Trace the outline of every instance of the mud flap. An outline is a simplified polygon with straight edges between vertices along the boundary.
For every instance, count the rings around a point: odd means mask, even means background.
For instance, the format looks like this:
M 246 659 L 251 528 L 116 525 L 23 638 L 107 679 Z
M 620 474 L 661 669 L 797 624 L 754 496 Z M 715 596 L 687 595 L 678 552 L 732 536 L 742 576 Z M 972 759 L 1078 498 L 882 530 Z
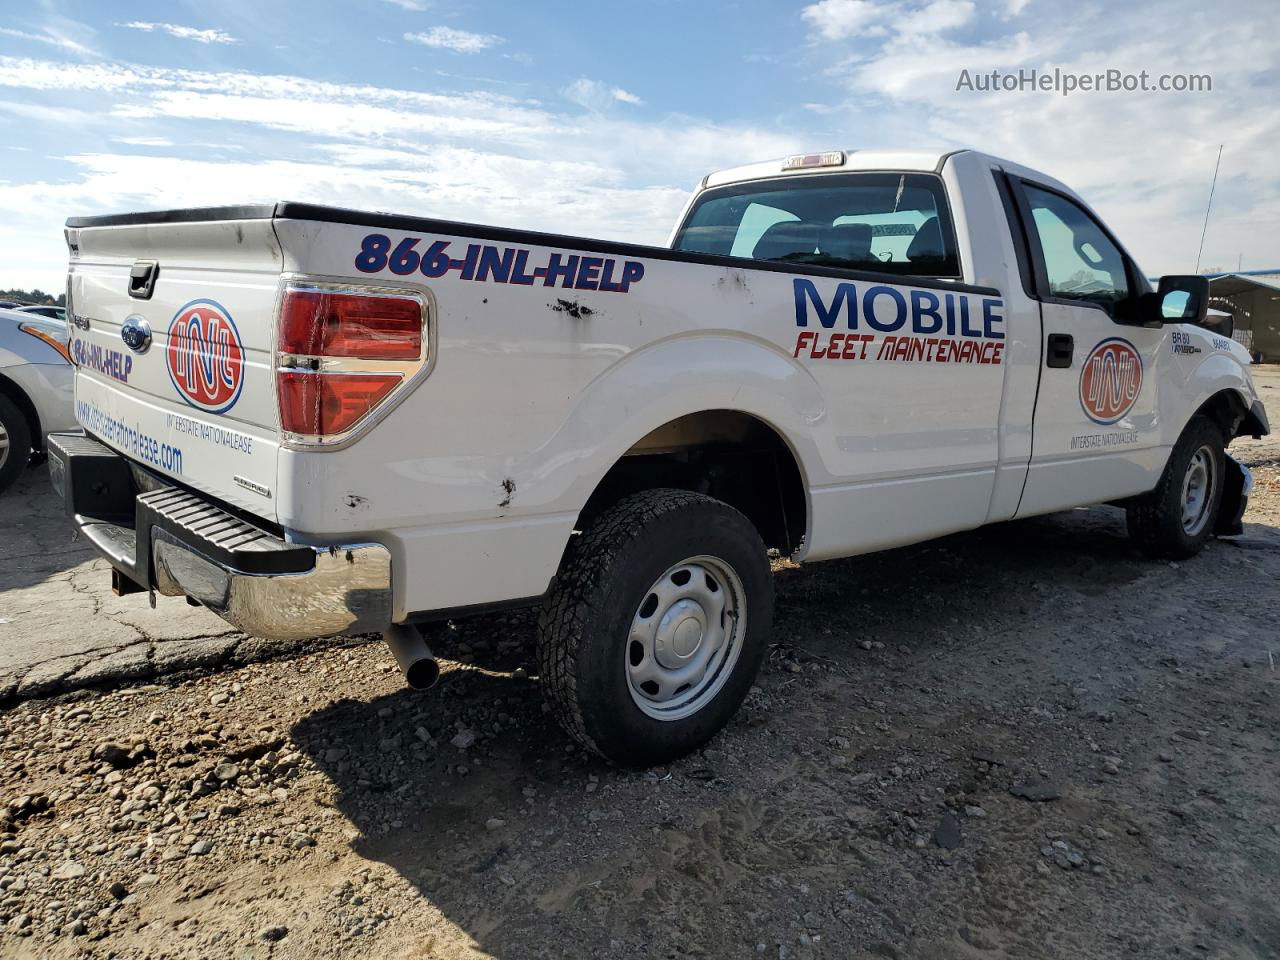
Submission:
M 1218 536 L 1236 536 L 1243 533 L 1242 520 L 1253 486 L 1253 478 L 1250 470 L 1229 455 L 1226 455 L 1224 465 L 1224 487 L 1214 532 Z

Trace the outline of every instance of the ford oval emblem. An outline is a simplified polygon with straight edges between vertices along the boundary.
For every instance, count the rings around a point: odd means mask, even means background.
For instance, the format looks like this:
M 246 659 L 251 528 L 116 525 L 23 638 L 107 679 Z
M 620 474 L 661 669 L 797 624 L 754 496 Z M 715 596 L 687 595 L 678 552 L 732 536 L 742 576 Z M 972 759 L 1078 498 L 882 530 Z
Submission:
M 121 339 L 133 352 L 144 353 L 152 343 L 152 334 L 148 322 L 141 316 L 135 314 L 127 317 L 121 326 Z

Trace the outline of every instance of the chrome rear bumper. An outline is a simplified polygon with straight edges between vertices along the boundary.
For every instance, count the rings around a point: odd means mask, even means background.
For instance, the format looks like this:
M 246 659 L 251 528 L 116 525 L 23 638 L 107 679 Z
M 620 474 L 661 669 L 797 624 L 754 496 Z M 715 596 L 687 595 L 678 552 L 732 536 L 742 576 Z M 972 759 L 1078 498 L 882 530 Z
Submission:
M 156 591 L 169 596 L 189 596 L 248 634 L 273 639 L 301 639 L 349 633 L 379 632 L 391 625 L 391 571 L 389 550 L 380 544 L 360 544 L 324 549 L 314 547 L 314 565 L 306 572 L 278 574 L 251 574 L 220 565 L 159 530 L 152 530 L 152 558 Z
M 290 543 L 201 496 L 183 488 L 158 484 L 139 492 L 128 460 L 91 437 L 77 434 L 52 434 L 48 443 L 51 480 L 83 534 L 112 565 L 119 593 L 151 589 L 167 596 L 184 596 L 203 605 L 248 634 L 269 639 L 301 639 L 385 630 L 390 624 L 392 607 L 390 551 L 380 543 L 363 543 L 335 546 L 313 546 Z

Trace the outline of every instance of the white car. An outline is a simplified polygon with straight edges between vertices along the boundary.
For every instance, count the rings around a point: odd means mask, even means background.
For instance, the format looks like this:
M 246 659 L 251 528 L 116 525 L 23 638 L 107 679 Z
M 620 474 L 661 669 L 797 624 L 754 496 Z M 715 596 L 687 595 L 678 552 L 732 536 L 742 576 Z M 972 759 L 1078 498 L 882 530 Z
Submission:
M 11 485 L 30 461 L 33 453 L 43 453 L 46 435 L 52 432 L 76 427 L 73 408 L 74 369 L 69 362 L 66 323 L 27 312 L 0 309 L 0 494 Z
M 383 630 L 411 685 L 429 685 L 439 671 L 413 625 L 513 604 L 540 605 L 539 672 L 553 712 L 583 745 L 627 766 L 663 762 L 705 743 L 738 708 L 766 651 L 774 601 L 767 547 L 809 562 L 870 552 L 993 523 L 1105 501 L 1125 505 L 1136 546 L 1154 557 L 1189 558 L 1212 536 L 1238 532 L 1251 481 L 1224 449 L 1235 437 L 1269 432 L 1242 346 L 1206 327 L 1207 279 L 1164 276 L 1155 290 L 1115 236 L 1070 188 L 1037 171 L 978 153 L 828 151 L 742 167 L 704 177 L 664 248 L 292 203 L 72 219 L 67 223 L 76 413 L 85 435 L 50 438 L 50 475 L 87 539 L 112 563 L 116 587 L 191 598 L 253 635 L 285 638 Z

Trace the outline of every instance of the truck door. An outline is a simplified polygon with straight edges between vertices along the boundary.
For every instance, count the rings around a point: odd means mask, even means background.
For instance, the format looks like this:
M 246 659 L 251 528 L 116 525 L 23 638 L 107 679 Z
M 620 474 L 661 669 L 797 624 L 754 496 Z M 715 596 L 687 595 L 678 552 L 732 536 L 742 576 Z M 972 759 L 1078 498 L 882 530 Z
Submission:
M 1016 177 L 1008 178 L 1027 240 L 1042 319 L 1042 367 L 1035 407 L 1030 468 L 1017 515 L 1026 516 L 1142 493 L 1154 486 L 1168 451 L 1160 446 L 1157 366 L 1164 335 L 1162 327 L 1146 327 L 1135 321 L 1137 299 L 1151 288 L 1101 222 L 1078 201 L 1052 188 Z

